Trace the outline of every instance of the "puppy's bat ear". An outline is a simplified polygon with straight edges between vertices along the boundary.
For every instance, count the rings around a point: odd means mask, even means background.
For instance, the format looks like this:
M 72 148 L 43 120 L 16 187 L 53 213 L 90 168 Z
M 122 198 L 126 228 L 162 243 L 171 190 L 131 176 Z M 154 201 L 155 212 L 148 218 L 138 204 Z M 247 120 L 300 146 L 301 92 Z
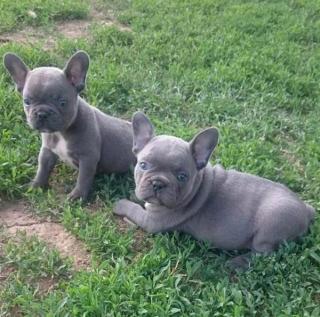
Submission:
M 83 51 L 78 51 L 70 58 L 66 65 L 64 69 L 64 72 L 69 82 L 74 86 L 78 93 L 79 92 L 83 90 L 85 86 L 86 76 L 89 66 L 89 57 L 87 53 Z
M 21 93 L 24 87 L 27 75 L 29 71 L 28 67 L 27 67 L 21 59 L 16 55 L 12 53 L 9 53 L 5 54 L 3 59 L 4 65 L 10 74 L 16 85 L 17 90 Z
M 198 170 L 200 170 L 206 166 L 212 153 L 218 142 L 219 134 L 217 129 L 215 128 L 209 128 L 199 133 L 194 137 L 190 143 L 190 149 Z
M 133 148 L 132 150 L 134 154 L 136 154 L 140 152 L 144 147 L 154 136 L 154 130 L 153 126 L 147 117 L 141 112 L 137 112 L 133 115 L 132 119 L 133 135 Z

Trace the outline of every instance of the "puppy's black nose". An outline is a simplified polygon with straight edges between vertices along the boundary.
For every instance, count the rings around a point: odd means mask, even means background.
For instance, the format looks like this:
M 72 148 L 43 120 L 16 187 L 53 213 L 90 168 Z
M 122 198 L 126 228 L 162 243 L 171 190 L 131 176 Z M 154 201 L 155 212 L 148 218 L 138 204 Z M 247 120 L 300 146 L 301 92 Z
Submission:
M 158 192 L 159 191 L 166 186 L 162 181 L 158 180 L 153 180 L 152 183 L 153 188 L 154 192 Z
M 44 111 L 40 111 L 36 113 L 36 114 L 39 120 L 40 119 L 46 119 L 48 117 L 48 113 Z

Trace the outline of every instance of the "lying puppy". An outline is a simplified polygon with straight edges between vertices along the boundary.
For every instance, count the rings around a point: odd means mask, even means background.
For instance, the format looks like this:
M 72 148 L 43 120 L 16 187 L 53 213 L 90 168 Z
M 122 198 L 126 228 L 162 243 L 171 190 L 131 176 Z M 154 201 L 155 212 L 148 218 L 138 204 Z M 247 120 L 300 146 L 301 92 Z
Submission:
M 137 112 L 133 118 L 133 126 L 134 142 L 133 151 L 137 156 L 137 164 L 135 168 L 136 196 L 145 202 L 145 210 L 139 205 L 127 200 L 121 200 L 115 205 L 114 213 L 126 217 L 148 232 L 152 233 L 178 230 L 191 234 L 197 239 L 211 242 L 215 247 L 227 250 L 249 249 L 254 252 L 265 253 L 272 252 L 283 240 L 291 240 L 305 233 L 315 213 L 313 208 L 299 199 L 296 195 L 284 186 L 262 178 L 233 170 L 226 171 L 219 165 L 211 166 L 208 161 L 218 141 L 218 131 L 214 128 L 207 129 L 196 135 L 190 143 L 178 138 L 170 136 L 154 136 L 153 126 L 144 114 Z M 233 259 L 230 264 L 234 268 L 247 268 L 249 264 L 247 256 L 240 256 Z
M 129 122 L 108 116 L 97 109 L 90 106 L 79 96 L 79 92 L 85 87 L 85 81 L 89 63 L 89 57 L 85 52 L 79 51 L 71 57 L 63 70 L 52 67 L 41 67 L 29 70 L 19 57 L 11 53 L 7 53 L 4 57 L 4 64 L 16 84 L 17 90 L 23 95 L 24 108 L 28 123 L 32 128 L 41 132 L 42 145 L 38 159 L 39 163 L 37 173 L 33 182 L 33 187 L 47 187 L 49 176 L 58 158 L 79 170 L 76 186 L 68 196 L 72 200 L 80 198 L 86 200 L 96 172 L 126 172 L 130 166 L 135 163 L 135 158 L 132 152 L 132 128 Z

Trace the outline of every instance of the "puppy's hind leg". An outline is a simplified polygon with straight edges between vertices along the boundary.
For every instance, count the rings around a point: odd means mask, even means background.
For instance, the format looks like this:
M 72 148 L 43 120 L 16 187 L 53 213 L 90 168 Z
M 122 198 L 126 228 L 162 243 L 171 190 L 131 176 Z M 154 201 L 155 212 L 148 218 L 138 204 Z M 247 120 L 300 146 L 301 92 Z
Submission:
M 265 233 L 257 233 L 253 238 L 251 244 L 251 251 L 247 253 L 237 256 L 233 258 L 227 262 L 227 267 L 233 271 L 238 271 L 243 272 L 250 268 L 251 264 L 251 256 L 259 254 L 264 255 L 268 255 L 277 248 L 279 243 L 276 242 L 271 239 L 267 239 L 268 235 L 265 235 Z
M 259 253 L 269 253 L 278 248 L 279 244 L 285 241 L 293 240 L 303 235 L 307 231 L 310 221 L 309 211 L 304 204 L 292 199 L 285 199 L 276 202 L 270 203 L 270 206 L 265 206 L 257 213 L 255 233 L 251 245 L 252 250 Z
M 261 254 L 262 255 L 268 255 L 277 248 L 278 245 L 271 242 L 261 241 L 257 240 L 259 241 L 254 241 L 253 246 L 254 244 L 253 250 L 249 252 L 235 257 L 229 260 L 226 265 L 230 270 L 243 272 L 247 270 L 251 267 L 251 259 L 253 255 Z
M 231 270 L 232 271 L 236 271 L 243 272 L 249 269 L 250 267 L 250 262 L 252 254 L 252 252 L 248 252 L 248 253 L 243 254 L 235 257 L 227 261 L 226 264 L 227 268 Z

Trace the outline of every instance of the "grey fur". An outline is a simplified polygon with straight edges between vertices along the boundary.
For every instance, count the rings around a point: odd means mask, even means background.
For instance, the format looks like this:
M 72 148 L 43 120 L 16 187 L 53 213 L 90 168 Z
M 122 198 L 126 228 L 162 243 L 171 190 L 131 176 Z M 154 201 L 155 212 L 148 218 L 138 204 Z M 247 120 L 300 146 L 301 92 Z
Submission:
M 226 170 L 220 165 L 211 166 L 208 160 L 218 140 L 218 132 L 215 128 L 207 129 L 200 133 L 189 143 L 171 136 L 154 136 L 151 123 L 142 113 L 138 113 L 133 116 L 134 140 L 144 140 L 136 150 L 138 163 L 135 168 L 136 196 L 140 199 L 145 201 L 145 208 L 128 200 L 121 200 L 115 205 L 114 212 L 119 215 L 126 217 L 148 232 L 153 233 L 177 230 L 191 234 L 197 239 L 211 242 L 215 247 L 227 250 L 235 250 L 248 249 L 253 252 L 268 253 L 274 250 L 282 241 L 294 239 L 306 232 L 309 225 L 315 214 L 314 208 L 300 200 L 294 193 L 284 186 L 266 179 L 233 170 Z M 247 257 L 240 258 L 236 257 L 230 266 L 248 265 Z M 179 181 L 182 172 L 188 175 L 188 179 L 183 182 Z
M 32 128 L 41 132 L 42 142 L 37 173 L 33 182 L 33 187 L 47 187 L 49 176 L 56 162 L 58 157 L 75 168 L 79 169 L 77 184 L 68 197 L 72 199 L 86 199 L 92 184 L 94 176 L 97 172 L 109 173 L 113 172 L 120 173 L 127 171 L 135 162 L 135 158 L 132 152 L 132 130 L 131 123 L 107 115 L 86 103 L 78 94 L 84 88 L 86 76 L 89 65 L 89 57 L 85 52 L 79 51 L 70 58 L 63 70 L 53 67 L 41 67 L 30 70 L 19 57 L 11 53 L 7 53 L 4 57 L 4 64 L 16 84 L 18 91 L 22 94 L 24 101 L 24 108 L 28 123 Z

